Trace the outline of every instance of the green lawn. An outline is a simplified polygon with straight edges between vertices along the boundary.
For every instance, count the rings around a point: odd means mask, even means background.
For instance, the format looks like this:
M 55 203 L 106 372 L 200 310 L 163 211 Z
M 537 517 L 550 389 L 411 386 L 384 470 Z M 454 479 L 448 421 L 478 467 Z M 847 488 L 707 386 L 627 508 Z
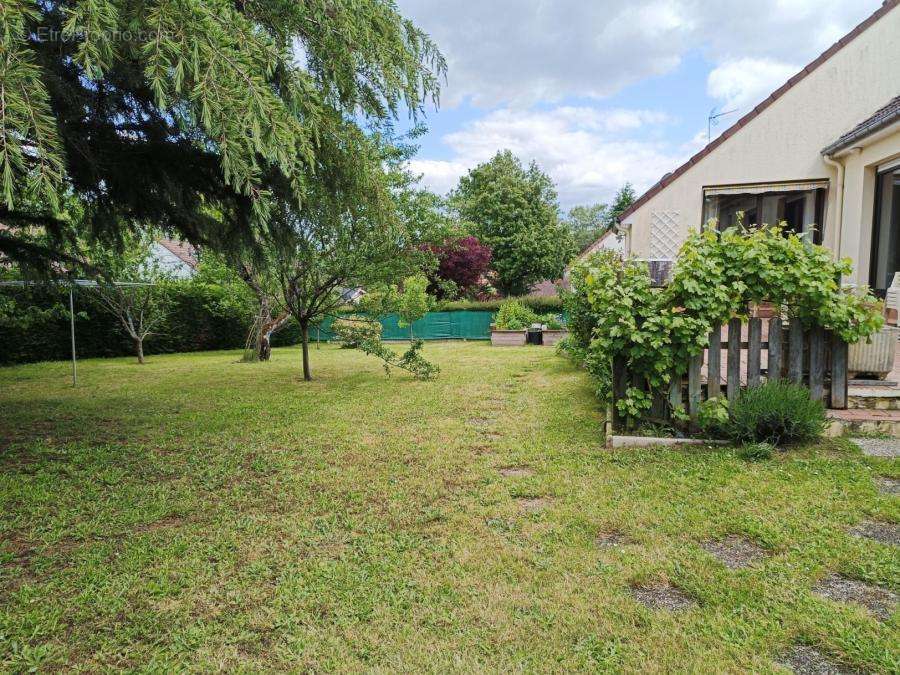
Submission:
M 900 591 L 899 549 L 849 535 L 846 529 L 864 520 L 900 521 L 900 499 L 878 494 L 872 476 L 900 476 L 898 460 L 865 458 L 850 444 L 839 440 L 755 464 L 736 459 L 733 449 L 610 451 L 603 449 L 602 420 L 587 378 L 548 348 L 500 348 L 471 344 L 428 344 L 424 352 L 444 369 L 435 382 L 415 382 L 399 371 L 387 378 L 378 363 L 359 353 L 324 346 L 312 352 L 314 383 L 300 382 L 298 349 L 276 350 L 269 364 L 238 364 L 236 352 L 151 357 L 143 368 L 126 359 L 84 361 L 77 390 L 70 387 L 65 362 L 0 369 L 0 670 L 45 669 L 236 670 L 527 671 L 772 671 L 792 644 L 807 643 L 848 666 L 882 672 L 900 670 L 900 612 L 881 622 L 859 606 L 838 604 L 811 593 L 815 582 L 833 571 Z M 699 545 L 730 533 L 743 535 L 771 552 L 752 567 L 731 571 Z M 671 582 L 697 603 L 684 611 L 651 610 L 635 601 L 630 587 Z M 598 547 L 597 535 L 617 531 L 631 542 L 615 547 Z M 507 467 L 531 468 L 533 475 L 501 475 Z

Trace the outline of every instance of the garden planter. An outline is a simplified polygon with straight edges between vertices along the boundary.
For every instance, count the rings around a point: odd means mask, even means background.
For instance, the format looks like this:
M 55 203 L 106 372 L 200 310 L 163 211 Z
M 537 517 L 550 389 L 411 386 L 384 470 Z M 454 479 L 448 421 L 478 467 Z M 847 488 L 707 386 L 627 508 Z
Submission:
M 568 330 L 564 329 L 544 329 L 542 332 L 542 344 L 545 346 L 554 346 L 564 339 L 568 336 Z
M 497 346 L 525 346 L 527 337 L 527 330 L 501 330 L 492 328 L 491 333 L 491 344 Z
M 857 343 L 849 346 L 848 363 L 848 368 L 851 377 L 861 374 L 869 374 L 874 376 L 878 379 L 884 379 L 893 368 L 900 328 L 886 327 L 869 339 L 870 343 L 864 339 Z

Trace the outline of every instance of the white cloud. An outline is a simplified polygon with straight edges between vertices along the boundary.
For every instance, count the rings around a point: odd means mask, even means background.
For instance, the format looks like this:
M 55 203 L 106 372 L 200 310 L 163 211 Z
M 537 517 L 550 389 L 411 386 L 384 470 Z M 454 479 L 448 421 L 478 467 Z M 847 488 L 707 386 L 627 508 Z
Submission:
M 805 64 L 880 5 L 882 0 L 720 0 L 610 0 L 588 2 L 577 0 L 399 0 L 400 10 L 433 36 L 448 59 L 449 71 L 443 104 L 452 106 L 467 98 L 479 107 L 527 106 L 536 102 L 556 102 L 566 97 L 604 98 L 643 78 L 672 71 L 689 50 L 699 50 L 716 66 L 747 58 L 766 59 L 785 64 Z
M 726 109 L 742 109 L 754 106 L 783 84 L 803 67 L 796 64 L 779 62 L 771 59 L 746 57 L 734 60 L 726 61 L 710 72 L 707 83 L 707 92 L 713 98 L 721 100 Z
M 414 160 L 410 165 L 412 170 L 424 174 L 424 183 L 441 194 L 456 185 L 459 177 L 478 164 L 487 161 L 500 149 L 509 149 L 526 163 L 534 159 L 556 182 L 563 207 L 608 200 L 623 183 L 630 179 L 638 190 L 646 189 L 687 155 L 687 148 L 680 148 L 673 152 L 662 142 L 635 140 L 621 134 L 639 127 L 667 124 L 668 119 L 664 114 L 641 110 L 599 110 L 587 107 L 559 107 L 549 111 L 499 110 L 467 124 L 460 130 L 444 136 L 442 140 L 454 152 L 451 160 Z

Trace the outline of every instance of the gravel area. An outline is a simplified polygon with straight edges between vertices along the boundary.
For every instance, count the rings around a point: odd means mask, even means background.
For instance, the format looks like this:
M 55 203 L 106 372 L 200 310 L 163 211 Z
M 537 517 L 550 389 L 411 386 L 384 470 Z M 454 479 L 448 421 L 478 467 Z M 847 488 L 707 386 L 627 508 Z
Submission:
M 885 439 L 871 438 L 852 438 L 851 441 L 861 449 L 863 453 L 870 456 L 885 457 L 900 457 L 900 439 L 890 438 Z
M 599 548 L 615 548 L 633 543 L 630 537 L 618 531 L 614 531 L 610 532 L 605 532 L 598 534 L 595 540 L 596 544 Z
M 880 620 L 886 620 L 890 618 L 897 603 L 897 595 L 890 590 L 836 574 L 831 574 L 819 582 L 813 589 L 816 594 L 837 602 L 859 604 L 865 607 Z
M 520 511 L 525 512 L 536 512 L 542 510 L 549 504 L 548 498 L 538 497 L 533 498 L 518 498 L 517 501 Z
M 833 662 L 821 652 L 811 647 L 803 645 L 796 645 L 781 659 L 781 664 L 798 675 L 848 675 L 858 672 L 841 667 Z
M 880 493 L 888 495 L 896 495 L 900 494 L 900 479 L 888 477 L 876 477 L 874 480 L 877 487 Z
M 730 569 L 739 569 L 747 566 L 767 556 L 767 551 L 748 539 L 735 535 L 730 535 L 722 540 L 706 542 L 700 545 L 707 551 Z
M 649 587 L 632 587 L 632 593 L 635 599 L 646 607 L 655 610 L 681 611 L 696 606 L 696 602 L 688 595 L 679 589 L 668 585 Z
M 527 467 L 505 467 L 498 470 L 501 476 L 508 478 L 529 477 L 534 476 L 536 472 L 532 469 Z
M 850 533 L 854 536 L 871 539 L 885 544 L 894 545 L 900 545 L 900 525 L 893 523 L 882 521 L 866 521 L 850 529 Z

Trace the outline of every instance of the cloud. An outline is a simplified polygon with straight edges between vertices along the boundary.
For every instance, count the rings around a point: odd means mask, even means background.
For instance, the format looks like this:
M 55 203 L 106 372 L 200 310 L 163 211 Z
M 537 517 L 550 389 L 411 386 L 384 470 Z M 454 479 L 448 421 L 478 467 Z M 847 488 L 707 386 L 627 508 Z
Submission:
M 526 163 L 533 159 L 556 181 L 562 205 L 567 208 L 576 204 L 609 200 L 617 189 L 629 179 L 639 191 L 648 187 L 690 153 L 688 148 L 672 149 L 660 141 L 631 138 L 626 133 L 641 129 L 647 131 L 668 124 L 669 118 L 664 114 L 653 111 L 562 106 L 548 111 L 533 111 L 505 108 L 465 124 L 462 129 L 444 136 L 442 140 L 452 151 L 452 158 L 446 161 L 416 159 L 409 164 L 411 169 L 424 175 L 423 182 L 433 190 L 443 193 L 455 186 L 460 176 L 478 164 L 489 160 L 498 150 L 509 149 Z
M 449 70 L 443 105 L 454 106 L 465 99 L 484 109 L 503 106 L 526 107 L 537 102 L 558 102 L 567 97 L 604 98 L 639 80 L 673 71 L 690 50 L 700 51 L 715 67 L 747 59 L 769 59 L 782 64 L 805 64 L 880 5 L 882 0 L 717 0 L 609 0 L 589 2 L 569 0 L 399 0 L 400 10 L 433 36 L 448 59 Z
M 800 70 L 802 66 L 763 58 L 753 58 L 748 57 L 724 62 L 710 72 L 707 82 L 707 91 L 711 98 L 722 100 L 724 108 L 733 109 L 742 109 L 756 105 Z

